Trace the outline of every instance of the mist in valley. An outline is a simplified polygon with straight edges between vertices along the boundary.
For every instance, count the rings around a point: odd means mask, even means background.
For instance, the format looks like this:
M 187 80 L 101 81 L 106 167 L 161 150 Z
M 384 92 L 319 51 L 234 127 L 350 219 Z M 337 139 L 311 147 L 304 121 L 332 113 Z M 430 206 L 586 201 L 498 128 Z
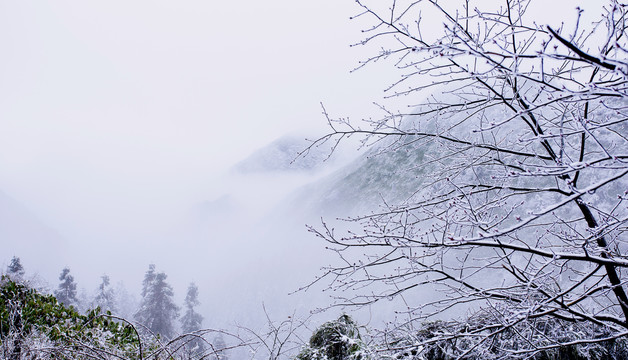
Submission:
M 320 102 L 339 111 L 348 111 L 382 89 L 372 77 L 348 74 L 356 64 L 356 51 L 348 46 L 359 37 L 358 25 L 347 21 L 355 9 L 332 1 L 298 5 L 279 1 L 264 7 L 256 2 L 217 5 L 191 1 L 186 4 L 136 2 L 132 4 L 115 3 L 88 4 L 69 2 L 37 6 L 3 3 L 0 41 L 7 54 L 2 60 L 2 84 L 0 88 L 0 232 L 1 266 L 5 270 L 14 255 L 20 258 L 33 283 L 51 293 L 57 288 L 62 268 L 69 267 L 84 301 L 92 298 L 103 274 L 130 296 L 125 315 L 132 315 L 149 264 L 166 273 L 180 305 L 190 281 L 199 285 L 200 307 L 207 327 L 225 327 L 237 323 L 259 326 L 265 321 L 262 304 L 272 316 L 283 317 L 297 310 L 305 314 L 328 301 L 317 291 L 288 295 L 313 280 L 330 255 L 324 244 L 309 233 L 304 225 L 321 223 L 320 209 L 334 207 L 330 204 L 289 203 L 303 187 L 329 175 L 355 157 L 355 143 L 338 150 L 332 157 L 328 145 L 297 158 L 297 154 L 328 129 Z
M 396 21 L 417 22 L 417 29 L 402 26 L 386 33 L 386 19 L 372 15 L 397 9 L 345 1 L 292 2 L 287 0 L 223 2 L 184 1 L 82 2 L 69 0 L 52 3 L 0 2 L 0 134 L 0 269 L 3 274 L 20 258 L 28 285 L 56 297 L 68 268 L 77 286 L 77 308 L 84 312 L 97 305 L 106 282 L 115 295 L 115 315 L 134 321 L 141 317 L 149 283 L 165 273 L 180 315 L 193 304 L 203 318 L 202 328 L 259 336 L 276 324 L 306 324 L 293 331 L 303 345 L 316 327 L 333 318 L 350 330 L 354 320 L 338 316 L 348 313 L 365 332 L 391 328 L 397 339 L 382 337 L 413 351 L 390 355 L 409 360 L 419 351 L 414 332 L 420 321 L 463 319 L 461 328 L 443 327 L 444 341 L 456 340 L 457 332 L 475 332 L 463 322 L 483 321 L 479 304 L 508 303 L 488 309 L 502 319 L 500 331 L 510 331 L 510 318 L 554 315 L 556 298 L 534 272 L 558 281 L 568 282 L 595 264 L 596 270 L 568 290 L 589 286 L 601 267 L 627 267 L 621 255 L 585 257 L 585 265 L 553 267 L 568 250 L 580 262 L 577 240 L 597 251 L 579 211 L 593 203 L 618 254 L 625 206 L 625 154 L 615 155 L 625 137 L 624 103 L 611 81 L 600 82 L 608 93 L 591 95 L 581 89 L 579 68 L 558 77 L 535 82 L 537 56 L 553 67 L 556 60 L 576 61 L 549 50 L 549 26 L 576 34 L 580 24 L 593 24 L 599 13 L 575 8 L 565 21 L 545 6 L 481 4 L 489 9 L 466 15 L 473 21 L 514 32 L 517 25 L 503 25 L 511 10 L 534 21 L 517 30 L 530 36 L 523 51 L 538 51 L 505 70 L 511 50 L 504 50 L 499 64 L 476 73 L 467 67 L 511 45 L 493 51 L 460 51 L 456 40 L 445 46 L 437 37 L 460 35 L 437 21 L 463 23 L 435 2 L 409 4 Z M 470 61 L 460 73 L 440 71 L 442 57 Z M 520 104 L 511 105 L 509 76 L 522 79 Z M 537 112 L 548 134 L 515 121 Z M 588 44 L 605 36 L 598 26 L 588 35 L 572 36 Z M 484 86 L 493 80 L 505 95 L 486 95 Z M 493 46 L 484 36 L 494 28 L 477 25 L 478 38 Z M 584 150 L 585 137 L 596 131 L 595 144 Z M 611 78 L 616 65 L 599 61 L 579 66 L 607 65 Z M 613 327 L 623 321 L 604 315 L 594 323 L 609 321 Z M 417 31 L 420 46 L 405 44 L 418 38 L 397 34 Z M 588 318 L 588 309 L 559 316 Z M 198 299 L 191 299 L 191 282 L 198 286 Z M 235 358 L 256 358 L 241 348 Z M 535 255 L 552 259 L 537 267 Z M 174 320 L 176 333 L 183 332 L 179 316 Z M 551 9 L 575 7 L 565 0 Z M 581 111 L 585 114 L 570 123 L 566 118 Z M 590 122 L 587 117 L 605 119 L 609 124 Z M 414 62 L 415 51 L 428 59 Z M 516 314 L 509 307 L 528 306 Z M 420 21 L 410 14 L 420 8 Z

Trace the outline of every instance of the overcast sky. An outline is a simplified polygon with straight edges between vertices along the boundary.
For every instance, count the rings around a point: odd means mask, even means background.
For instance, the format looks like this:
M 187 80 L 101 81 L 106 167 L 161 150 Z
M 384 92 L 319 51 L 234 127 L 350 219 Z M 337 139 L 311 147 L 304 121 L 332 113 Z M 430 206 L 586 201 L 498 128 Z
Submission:
M 0 1 L 0 128 L 0 188 L 56 222 L 93 222 L 101 212 L 93 209 L 95 205 L 114 218 L 110 207 L 116 207 L 121 217 L 128 217 L 128 211 L 158 211 L 144 208 L 148 201 L 186 201 L 204 191 L 211 193 L 211 179 L 253 150 L 286 133 L 306 129 L 324 128 L 319 101 L 338 114 L 360 115 L 359 109 L 383 89 L 377 75 L 348 74 L 361 57 L 360 50 L 350 49 L 349 44 L 361 38 L 359 25 L 348 20 L 357 8 L 349 1 L 183 1 Z

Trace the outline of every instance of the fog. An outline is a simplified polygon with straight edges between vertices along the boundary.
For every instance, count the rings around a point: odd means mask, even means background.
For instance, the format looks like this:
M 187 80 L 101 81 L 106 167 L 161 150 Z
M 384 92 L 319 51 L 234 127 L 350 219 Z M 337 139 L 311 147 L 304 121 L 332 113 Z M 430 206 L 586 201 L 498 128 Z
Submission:
M 148 263 L 167 273 L 180 303 L 190 281 L 198 283 L 207 327 L 245 320 L 252 312 L 261 312 L 262 302 L 271 309 L 295 300 L 278 300 L 313 278 L 320 266 L 310 253 L 323 248 L 305 229 L 305 215 L 292 216 L 268 226 L 270 214 L 294 190 L 332 170 L 331 162 L 316 170 L 239 172 L 233 166 L 287 133 L 298 139 L 313 138 L 326 130 L 320 102 L 335 111 L 366 116 L 359 108 L 383 88 L 385 76 L 350 73 L 364 53 L 348 45 L 360 39 L 360 24 L 349 20 L 356 7 L 335 1 L 297 2 L 283 0 L 262 2 L 143 1 L 125 2 L 42 1 L 34 3 L 0 1 L 0 45 L 4 51 L 0 61 L 0 121 L 1 266 L 5 269 L 12 256 L 20 256 L 27 272 L 54 291 L 61 268 L 69 266 L 84 296 L 90 296 L 106 272 L 114 284 L 122 281 L 130 293 L 138 294 Z M 311 252 L 302 259 L 295 243 Z M 298 264 L 303 267 L 283 276 L 288 268 Z
M 129 292 L 138 295 L 144 273 L 152 262 L 169 276 L 179 304 L 190 281 L 198 283 L 206 326 L 218 326 L 259 316 L 263 303 L 278 316 L 297 310 L 305 312 L 324 303 L 325 295 L 312 292 L 287 295 L 312 280 L 329 256 L 317 239 L 306 231 L 305 224 L 320 219 L 309 204 L 288 203 L 298 189 L 331 173 L 355 157 L 351 145 L 318 167 L 295 170 L 264 168 L 246 172 L 237 166 L 288 133 L 292 139 L 315 138 L 327 130 L 320 102 L 332 113 L 366 119 L 374 109 L 370 102 L 382 98 L 382 91 L 395 77 L 393 68 L 376 64 L 367 71 L 350 72 L 371 50 L 348 46 L 362 39 L 363 20 L 349 20 L 358 10 L 350 0 L 213 2 L 189 1 L 74 1 L 0 2 L 0 129 L 0 264 L 4 270 L 13 255 L 21 257 L 26 270 L 54 289 L 62 267 L 69 266 L 78 284 L 88 295 L 95 289 L 102 274 L 110 275 L 113 283 L 122 282 Z

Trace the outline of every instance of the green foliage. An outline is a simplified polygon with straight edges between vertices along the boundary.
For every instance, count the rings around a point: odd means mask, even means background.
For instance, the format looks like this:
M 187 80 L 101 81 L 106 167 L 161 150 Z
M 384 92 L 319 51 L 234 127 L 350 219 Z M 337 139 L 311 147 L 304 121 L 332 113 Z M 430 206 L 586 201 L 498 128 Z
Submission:
M 316 330 L 310 339 L 309 345 L 305 347 L 297 357 L 298 360 L 355 360 L 368 359 L 369 357 L 366 351 L 366 347 L 361 339 L 357 325 L 349 316 L 345 314 L 335 321 L 331 321 L 324 324 Z
M 71 350 L 87 344 L 96 348 L 115 348 L 120 351 L 125 352 L 134 351 L 139 342 L 132 327 L 115 321 L 109 317 L 110 313 L 102 315 L 100 308 L 90 310 L 84 315 L 78 313 L 74 307 L 67 307 L 59 303 L 54 296 L 41 294 L 35 290 L 3 276 L 0 285 L 0 339 L 3 343 L 10 338 L 16 338 L 21 342 L 35 332 L 42 335 L 53 343 Z M 22 346 L 14 341 L 13 347 Z

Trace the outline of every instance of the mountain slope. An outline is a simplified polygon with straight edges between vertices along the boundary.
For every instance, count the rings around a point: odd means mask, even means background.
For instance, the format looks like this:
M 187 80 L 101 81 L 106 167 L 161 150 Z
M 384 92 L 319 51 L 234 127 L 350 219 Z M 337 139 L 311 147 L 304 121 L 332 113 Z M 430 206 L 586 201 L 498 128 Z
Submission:
M 251 155 L 234 166 L 235 171 L 243 173 L 255 173 L 312 171 L 321 169 L 327 166 L 329 162 L 332 162 L 339 156 L 332 154 L 330 145 L 326 144 L 312 148 L 301 156 L 298 156 L 312 143 L 303 137 L 292 135 L 286 135 L 281 137 L 251 154 Z

